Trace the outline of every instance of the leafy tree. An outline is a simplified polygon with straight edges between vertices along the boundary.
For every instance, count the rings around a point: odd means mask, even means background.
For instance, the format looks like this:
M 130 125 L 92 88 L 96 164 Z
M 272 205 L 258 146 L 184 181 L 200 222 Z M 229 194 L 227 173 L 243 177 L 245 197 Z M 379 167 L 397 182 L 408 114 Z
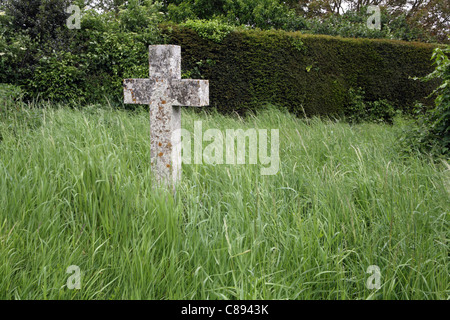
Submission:
M 295 11 L 288 8 L 284 3 L 279 0 L 186 0 L 182 1 L 178 0 L 166 0 L 164 3 L 169 14 L 170 19 L 179 22 L 183 22 L 187 20 L 221 20 L 229 24 L 236 25 L 243 25 L 265 29 L 275 28 L 289 30 L 298 30 L 304 28 L 306 25 L 303 18 L 295 14 Z
M 280 28 L 285 24 L 286 20 L 289 16 L 289 9 L 283 5 L 277 0 L 232 0 L 226 0 L 225 9 L 229 22 L 235 23 L 239 25 L 246 25 L 254 27 L 258 27 L 263 29 L 276 28 Z
M 69 0 L 8 0 L 3 2 L 7 15 L 12 16 L 12 29 L 19 31 L 23 31 L 30 36 L 34 40 L 43 41 L 59 38 L 62 27 L 64 26 L 69 15 L 65 11 L 69 4 Z
M 447 0 L 284 0 L 283 2 L 289 7 L 295 10 L 297 14 L 307 18 L 321 21 L 332 16 L 339 16 L 344 14 L 349 11 L 358 12 L 365 11 L 368 5 L 377 5 L 390 17 L 386 23 L 393 21 L 392 25 L 389 26 L 393 34 L 398 35 L 394 38 L 400 38 L 406 40 L 425 40 L 431 36 L 442 42 L 447 42 L 447 36 L 450 32 L 450 2 Z M 426 34 L 430 36 L 423 36 Z
M 126 0 L 98 0 L 94 1 L 90 0 L 80 0 L 83 2 L 83 6 L 87 8 L 94 9 L 98 11 L 103 13 L 108 12 L 113 12 L 117 14 L 118 14 L 119 11 L 121 6 L 125 5 L 128 1 Z
M 158 22 L 162 21 L 162 17 L 159 13 L 162 6 L 158 2 L 154 3 L 150 0 L 141 1 L 137 0 L 129 0 L 127 6 L 121 6 L 118 13 L 119 21 L 123 31 L 139 32 L 144 30 L 150 28 L 156 29 Z

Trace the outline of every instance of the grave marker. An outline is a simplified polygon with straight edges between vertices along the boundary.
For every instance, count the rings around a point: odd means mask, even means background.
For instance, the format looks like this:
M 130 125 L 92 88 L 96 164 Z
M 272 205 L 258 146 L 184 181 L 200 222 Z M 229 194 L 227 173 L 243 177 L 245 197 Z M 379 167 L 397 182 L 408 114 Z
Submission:
M 181 47 L 173 45 L 151 45 L 149 49 L 149 79 L 124 79 L 124 104 L 149 104 L 150 109 L 151 159 L 152 170 L 158 183 L 171 184 L 175 185 L 181 176 L 181 113 L 180 106 L 209 106 L 209 81 L 202 80 L 181 79 Z

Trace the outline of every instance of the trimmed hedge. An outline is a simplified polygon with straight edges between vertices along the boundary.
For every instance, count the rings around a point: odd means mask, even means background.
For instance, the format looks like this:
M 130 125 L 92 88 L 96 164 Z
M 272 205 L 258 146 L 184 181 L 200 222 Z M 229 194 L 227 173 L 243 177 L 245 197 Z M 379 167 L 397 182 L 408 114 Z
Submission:
M 424 83 L 410 78 L 424 76 L 433 70 L 430 58 L 435 46 L 430 44 L 389 40 L 358 39 L 316 35 L 305 35 L 298 32 L 242 30 L 232 31 L 219 43 L 201 37 L 193 30 L 181 26 L 167 25 L 162 28 L 169 43 L 182 46 L 182 68 L 185 76 L 195 76 L 210 80 L 210 104 L 223 112 L 242 111 L 254 109 L 266 102 L 281 106 L 296 114 L 325 115 L 344 113 L 349 102 L 348 89 L 360 87 L 365 90 L 367 101 L 388 100 L 397 108 L 409 112 L 416 101 L 431 104 L 426 98 L 438 83 Z

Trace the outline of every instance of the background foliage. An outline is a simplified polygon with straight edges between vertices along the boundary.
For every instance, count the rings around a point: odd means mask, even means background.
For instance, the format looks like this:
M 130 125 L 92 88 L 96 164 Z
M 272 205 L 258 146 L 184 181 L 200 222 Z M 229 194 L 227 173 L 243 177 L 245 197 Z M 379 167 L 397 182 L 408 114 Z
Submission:
M 398 109 L 409 111 L 416 101 L 428 102 L 424 98 L 432 92 L 436 82 L 422 83 L 409 78 L 415 76 L 424 76 L 432 71 L 430 58 L 434 45 L 383 40 L 349 39 L 275 31 L 240 30 L 232 32 L 219 43 L 201 37 L 192 29 L 171 25 L 164 29 L 170 37 L 170 43 L 181 45 L 183 49 L 182 69 L 187 70 L 198 68 L 198 62 L 210 60 L 215 64 L 203 63 L 200 68 L 202 77 L 210 80 L 211 104 L 221 110 L 227 112 L 238 110 L 258 108 L 264 101 L 285 107 L 296 114 L 330 114 L 343 113 L 351 104 L 348 89 L 361 87 L 365 92 L 365 100 L 369 103 L 380 100 L 386 99 Z
M 434 71 L 419 80 L 427 82 L 436 79 L 441 79 L 441 85 L 433 91 L 432 96 L 435 96 L 434 104 L 434 108 L 425 108 L 420 104 L 416 105 L 416 112 L 419 116 L 417 120 L 402 135 L 400 140 L 406 150 L 410 152 L 418 151 L 428 153 L 435 155 L 450 155 L 450 61 L 448 55 L 450 48 L 448 45 L 445 49 L 437 48 L 433 51 L 432 60 L 433 58 L 435 67 Z
M 368 29 L 366 23 L 368 16 L 366 7 L 371 1 L 350 3 L 352 9 L 344 13 L 337 6 L 325 1 L 281 2 L 277 0 L 166 0 L 161 2 L 148 0 L 112 0 L 92 1 L 78 0 L 74 2 L 82 7 L 81 30 L 69 30 L 65 25 L 65 19 L 70 15 L 63 10 L 67 4 L 67 0 L 2 0 L 0 4 L 0 63 L 0 81 L 21 86 L 27 99 L 38 98 L 57 100 L 99 101 L 105 100 L 118 102 L 122 100 L 122 79 L 132 77 L 144 77 L 148 75 L 147 47 L 152 44 L 173 43 L 183 45 L 183 77 L 211 79 L 211 104 L 226 112 L 254 109 L 264 102 L 275 103 L 298 114 L 347 114 L 349 120 L 365 119 L 389 121 L 398 109 L 409 111 L 415 102 L 430 104 L 426 98 L 437 85 L 438 81 L 423 83 L 414 82 L 409 77 L 421 77 L 431 72 L 430 56 L 434 45 L 376 40 L 334 38 L 327 35 L 355 38 L 375 38 L 434 41 L 440 38 L 410 21 L 409 11 L 400 11 L 398 3 L 390 3 L 390 8 L 381 3 L 382 30 Z M 358 113 L 354 108 L 359 106 L 351 92 L 360 88 L 365 92 Z M 441 6 L 443 19 L 447 17 L 446 6 Z

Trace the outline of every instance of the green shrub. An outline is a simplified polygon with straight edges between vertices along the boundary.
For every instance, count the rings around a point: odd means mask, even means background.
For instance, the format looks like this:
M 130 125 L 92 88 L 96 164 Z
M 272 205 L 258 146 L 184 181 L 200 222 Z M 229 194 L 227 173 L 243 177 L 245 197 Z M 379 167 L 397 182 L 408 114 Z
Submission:
M 381 101 L 370 106 L 375 113 L 389 104 L 393 108 L 410 113 L 416 100 L 425 103 L 431 100 L 423 97 L 428 96 L 436 86 L 436 82 L 420 83 L 411 79 L 414 75 L 424 76 L 433 70 L 429 58 L 434 47 L 430 44 L 405 42 L 392 40 L 354 39 L 317 35 L 306 35 L 298 32 L 247 30 L 233 30 L 219 43 L 200 36 L 197 32 L 187 27 L 173 25 L 163 27 L 163 32 L 167 37 L 169 43 L 181 45 L 183 49 L 182 68 L 184 74 L 195 69 L 200 61 L 214 61 L 214 65 L 202 64 L 201 69 L 202 78 L 210 80 L 210 104 L 223 112 L 243 111 L 256 109 L 266 102 L 283 107 L 296 114 L 318 115 L 343 114 L 349 102 L 348 89 L 361 87 L 365 92 L 365 100 L 370 101 Z M 385 115 L 380 114 L 378 119 L 390 119 L 391 109 Z
M 393 119 L 396 114 L 397 114 L 395 109 L 393 105 L 388 101 L 385 99 L 374 101 L 369 103 L 368 111 L 369 121 L 376 122 L 383 122 L 391 124 L 393 123 Z
M 86 76 L 86 65 L 83 65 L 79 57 L 68 52 L 60 52 L 50 56 L 43 56 L 39 61 L 32 78 L 28 80 L 28 89 L 36 95 L 40 94 L 44 99 L 59 100 L 83 100 L 86 96 L 87 91 L 85 86 Z
M 435 155 L 450 155 L 450 60 L 448 56 L 450 52 L 450 45 L 443 49 L 437 48 L 433 51 L 432 58 L 434 60 L 435 70 L 420 80 L 427 82 L 431 80 L 438 79 L 442 80 L 440 86 L 434 90 L 432 94 L 436 96 L 434 108 L 427 108 L 425 112 L 420 112 L 419 118 L 415 124 L 405 130 L 400 140 L 405 150 L 410 151 L 417 150 Z M 424 109 L 422 106 L 420 109 Z
M 39 97 L 44 99 L 61 100 L 89 100 L 96 101 L 103 100 L 105 96 L 112 96 L 117 100 L 121 100 L 122 79 L 132 76 L 148 76 L 148 45 L 163 42 L 158 27 L 163 15 L 158 11 L 161 7 L 160 3 L 131 1 L 127 8 L 123 8 L 116 15 L 111 12 L 100 14 L 92 10 L 82 11 L 81 30 L 69 30 L 71 40 L 66 46 L 41 44 L 29 36 L 26 32 L 8 33 L 0 29 L 0 65 L 2 71 L 0 75 L 0 82 L 20 84 L 26 92 L 28 99 Z M 0 22 L 9 22 L 2 18 Z
M 408 41 L 416 41 L 437 42 L 432 36 L 428 34 L 422 29 L 418 25 L 414 25 L 412 22 L 408 22 L 406 14 L 403 13 L 395 17 L 389 17 L 386 22 L 386 23 L 389 28 L 390 33 L 393 38 L 396 39 Z
M 347 107 L 345 111 L 345 115 L 349 122 L 355 122 L 355 123 L 359 122 L 363 119 L 366 114 L 366 104 L 364 98 L 365 93 L 361 87 L 356 89 L 350 88 L 349 91 L 349 102 Z
M 12 106 L 19 104 L 21 104 L 24 93 L 22 89 L 18 86 L 9 84 L 1 83 L 0 84 L 0 109 L 6 109 Z
M 162 12 L 160 12 L 162 6 L 159 2 L 155 2 L 147 0 L 142 1 L 136 0 L 130 0 L 127 7 L 120 10 L 118 15 L 119 21 L 122 31 L 140 32 L 147 29 L 152 29 L 156 31 L 158 22 L 159 24 L 162 20 Z
M 367 20 L 370 16 L 367 6 L 363 6 L 358 10 L 349 10 L 340 15 L 330 15 L 324 18 L 314 18 L 307 20 L 307 24 L 305 32 L 316 34 L 321 34 L 346 37 L 382 39 L 392 39 L 410 41 L 420 41 L 435 42 L 432 36 L 428 34 L 418 26 L 408 22 L 405 14 L 396 16 L 389 12 L 384 8 L 381 9 L 381 30 L 367 28 Z
M 294 10 L 290 10 L 282 1 L 278 0 L 194 0 L 176 1 L 168 1 L 170 2 L 167 6 L 167 11 L 170 21 L 181 23 L 190 20 L 214 21 L 217 20 L 222 21 L 234 26 L 244 26 L 253 28 L 268 29 L 281 29 L 291 31 L 303 29 L 306 27 L 306 21 L 303 17 L 296 15 Z
M 366 121 L 371 122 L 379 122 L 392 123 L 393 119 L 396 114 L 395 108 L 385 99 L 373 101 L 369 101 L 365 100 L 365 91 L 361 88 L 354 89 L 350 87 L 349 92 L 349 104 L 346 106 L 345 111 L 346 119 L 353 123 L 357 123 Z
M 104 96 L 112 96 L 117 99 L 121 99 L 123 78 L 138 77 L 148 77 L 148 45 L 153 43 L 154 38 L 152 33 L 141 33 L 141 34 L 125 32 L 105 32 L 91 31 L 89 45 L 85 48 L 84 52 L 81 56 L 83 60 L 88 66 L 86 79 L 88 99 L 94 101 L 102 100 Z
M 34 59 L 33 54 L 36 50 L 37 44 L 31 40 L 29 36 L 20 32 L 19 32 L 11 37 L 0 36 L 0 83 L 18 83 L 23 79 L 30 77 L 31 75 L 30 65 L 34 64 Z
M 197 15 L 194 12 L 190 3 L 184 2 L 180 3 L 182 4 L 176 5 L 172 3 L 168 5 L 167 10 L 170 21 L 176 22 L 177 23 L 181 23 L 187 20 L 193 20 L 198 19 Z
M 426 80 L 437 79 L 435 78 L 442 79 L 442 84 L 432 93 L 437 95 L 435 102 L 435 108 L 431 110 L 431 130 L 436 136 L 443 149 L 443 153 L 450 153 L 450 60 L 448 56 L 450 52 L 450 46 L 448 46 L 444 49 L 436 48 L 433 53 L 432 58 L 436 67 L 434 71 L 426 77 Z
M 180 24 L 181 26 L 189 28 L 196 31 L 200 37 L 211 40 L 215 42 L 220 43 L 235 27 L 217 20 L 188 20 L 185 22 Z
M 15 100 L 19 100 L 23 97 L 23 93 L 22 89 L 18 86 L 10 84 L 2 83 L 0 83 L 0 98 L 6 98 Z
M 296 15 L 294 10 L 291 10 L 280 1 L 278 0 L 227 0 L 224 6 L 224 10 L 226 13 L 226 18 L 229 23 L 263 29 L 263 30 L 274 29 L 281 29 L 289 31 L 293 31 L 303 29 L 306 27 L 306 22 L 304 18 Z

